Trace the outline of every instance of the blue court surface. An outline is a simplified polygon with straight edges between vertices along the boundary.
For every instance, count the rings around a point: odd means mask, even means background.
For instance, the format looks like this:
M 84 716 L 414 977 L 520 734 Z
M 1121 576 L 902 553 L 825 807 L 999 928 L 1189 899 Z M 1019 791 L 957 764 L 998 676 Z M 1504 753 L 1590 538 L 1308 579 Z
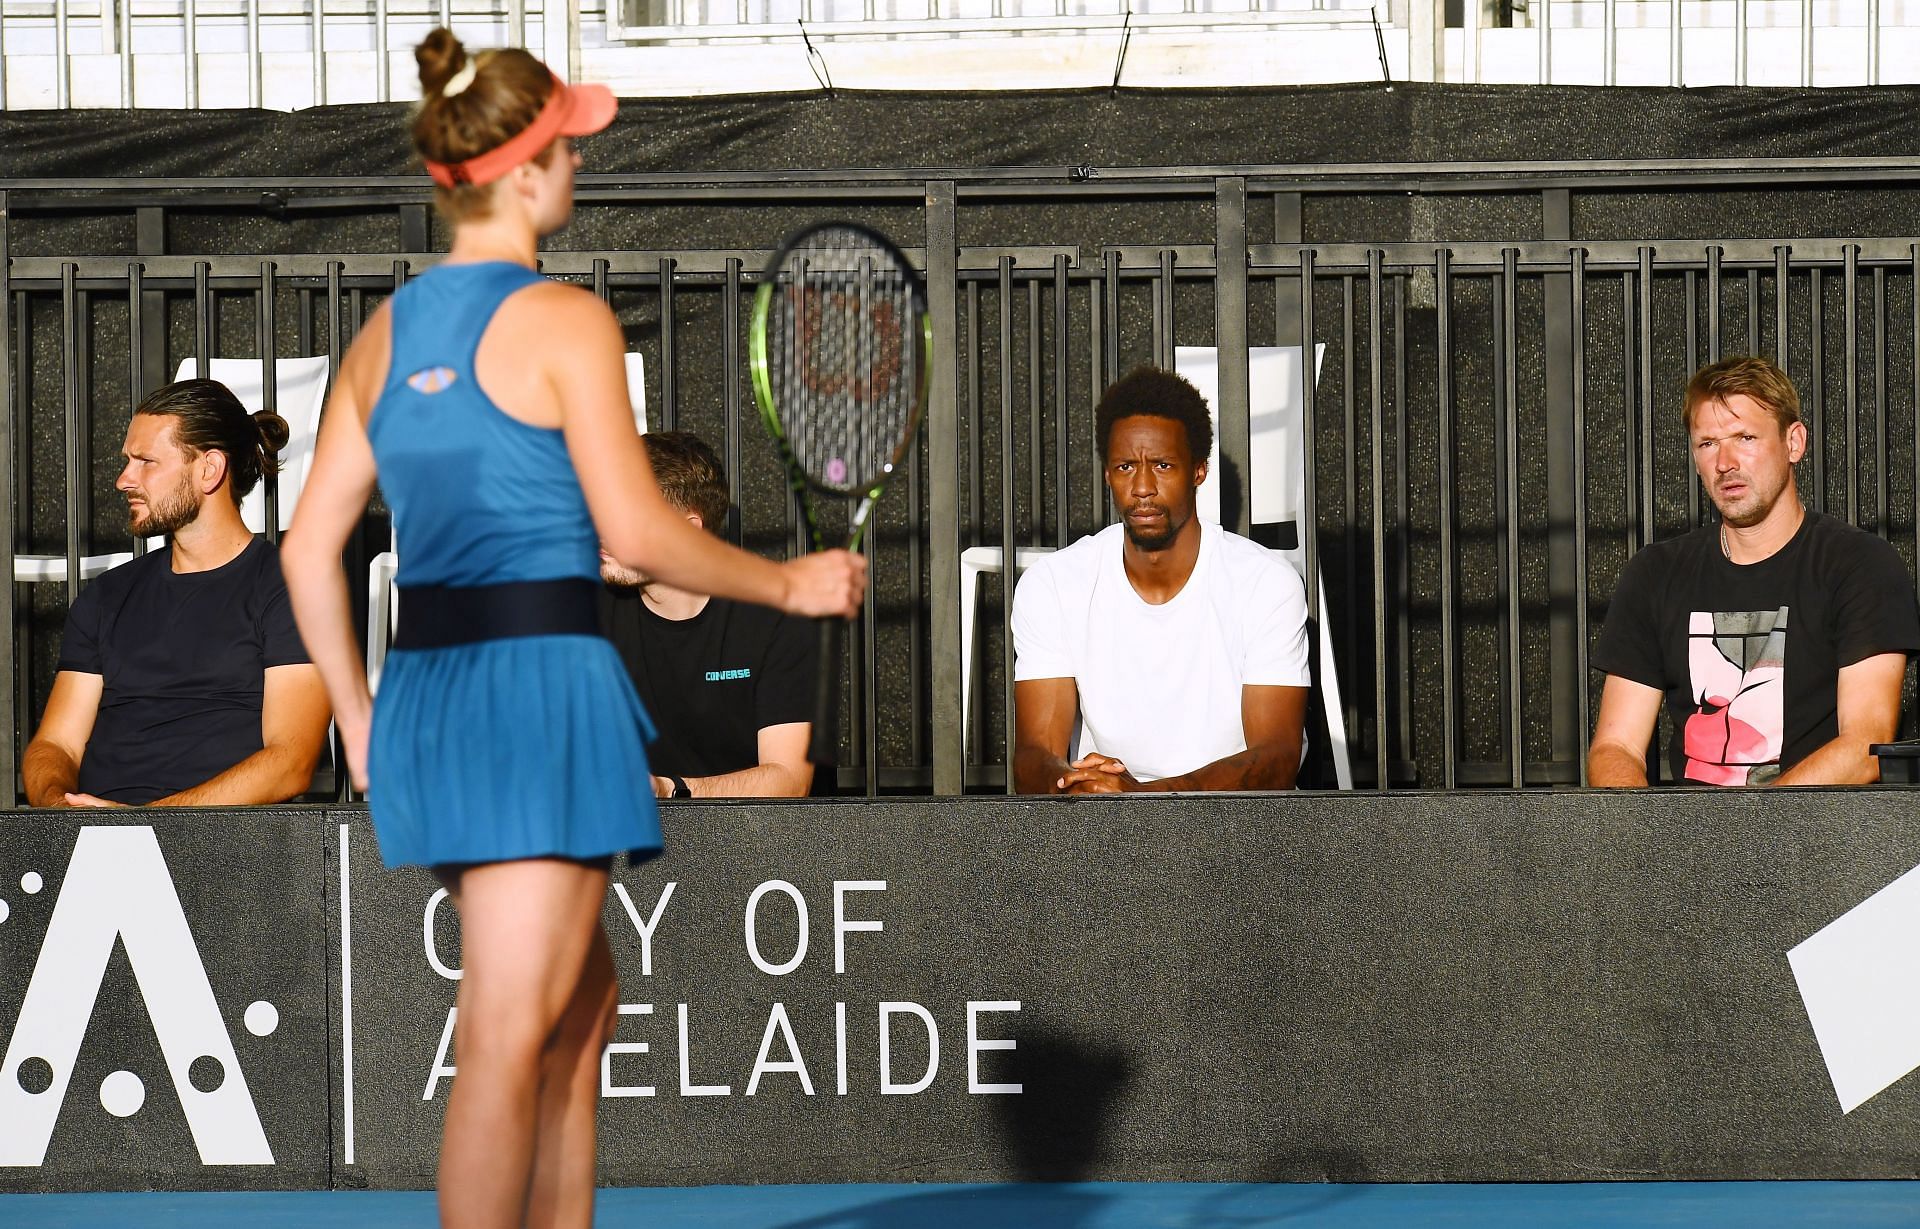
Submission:
M 1339 1229 L 1406 1229 L 1428 1226 L 1486 1229 L 1758 1229 L 1811 1226 L 1859 1229 L 1920 1226 L 1920 1182 L 1635 1182 L 1580 1184 L 1241 1184 L 1091 1183 L 1044 1185 L 829 1185 L 601 1190 L 596 1223 L 603 1229 L 995 1229 L 1258 1229 L 1269 1226 Z M 209 1229 L 400 1229 L 435 1225 L 434 1196 L 415 1192 L 304 1192 L 292 1193 L 0 1195 L 0 1226 L 63 1229 L 194 1226 Z

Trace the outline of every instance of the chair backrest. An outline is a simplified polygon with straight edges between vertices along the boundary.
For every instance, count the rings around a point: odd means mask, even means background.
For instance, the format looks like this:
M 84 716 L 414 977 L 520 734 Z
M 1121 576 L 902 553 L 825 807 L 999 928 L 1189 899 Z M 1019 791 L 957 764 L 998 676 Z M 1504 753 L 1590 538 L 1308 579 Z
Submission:
M 624 355 L 624 361 L 630 404 L 639 434 L 646 435 L 648 428 L 643 354 L 636 352 L 629 352 Z
M 1269 524 L 1299 520 L 1304 502 L 1303 415 L 1299 346 L 1262 347 L 1249 348 L 1249 405 L 1251 524 Z M 1218 351 L 1215 347 L 1176 346 L 1175 368 L 1205 397 L 1215 424 L 1215 441 L 1209 457 L 1209 479 L 1198 491 L 1196 511 L 1208 522 L 1219 524 L 1222 477 L 1219 473 Z M 1315 346 L 1315 377 L 1319 375 L 1325 344 Z
M 281 468 L 277 481 L 277 517 L 281 531 L 290 525 L 294 508 L 311 468 L 315 440 L 328 383 L 329 359 L 325 355 L 275 359 L 277 413 L 289 423 L 290 440 L 281 454 Z M 264 408 L 263 362 L 256 359 L 211 359 L 207 376 L 227 386 L 251 414 Z M 266 530 L 265 482 L 244 497 L 241 508 L 243 522 L 255 533 Z M 177 381 L 196 377 L 197 359 L 185 359 L 173 378 Z

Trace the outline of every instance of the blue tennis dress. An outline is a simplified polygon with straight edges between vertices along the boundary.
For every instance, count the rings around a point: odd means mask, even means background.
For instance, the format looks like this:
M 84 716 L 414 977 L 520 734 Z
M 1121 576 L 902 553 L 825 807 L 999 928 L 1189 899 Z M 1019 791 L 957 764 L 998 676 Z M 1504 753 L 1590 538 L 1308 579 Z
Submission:
M 622 851 L 655 851 L 662 842 L 645 748 L 654 730 L 613 647 L 599 635 L 523 635 L 434 648 L 394 649 L 387 657 L 374 710 L 369 752 L 370 804 L 383 858 L 388 866 L 498 861 L 541 856 L 591 858 Z M 408 586 L 480 587 L 519 581 L 598 578 L 598 539 L 560 431 L 530 426 L 504 414 L 479 387 L 473 366 L 481 336 L 503 300 L 541 277 L 518 264 L 495 262 L 438 267 L 407 283 L 391 300 L 392 353 L 388 381 L 367 424 L 383 494 L 394 516 L 403 625 Z

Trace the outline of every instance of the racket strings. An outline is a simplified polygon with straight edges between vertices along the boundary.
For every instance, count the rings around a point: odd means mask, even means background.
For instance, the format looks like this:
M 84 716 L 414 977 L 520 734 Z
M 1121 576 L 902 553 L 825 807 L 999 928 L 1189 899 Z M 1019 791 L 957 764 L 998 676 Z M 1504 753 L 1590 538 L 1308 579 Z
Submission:
M 818 485 L 841 494 L 870 490 L 886 477 L 907 439 L 924 373 L 915 275 L 863 231 L 837 226 L 814 232 L 805 243 L 790 250 L 776 275 L 768 330 L 768 378 L 795 463 Z

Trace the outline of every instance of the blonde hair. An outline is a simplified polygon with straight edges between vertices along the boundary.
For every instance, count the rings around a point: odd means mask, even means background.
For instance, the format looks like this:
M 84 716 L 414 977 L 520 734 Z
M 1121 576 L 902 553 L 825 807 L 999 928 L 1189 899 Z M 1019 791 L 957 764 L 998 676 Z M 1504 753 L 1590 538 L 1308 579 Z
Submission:
M 1685 425 L 1691 430 L 1695 410 L 1700 404 L 1725 401 L 1732 396 L 1745 395 L 1764 406 L 1772 413 L 1783 433 L 1792 425 L 1801 421 L 1800 402 L 1797 391 L 1785 371 L 1769 360 L 1755 356 L 1734 356 L 1701 368 L 1690 379 L 1686 390 L 1683 414 Z

